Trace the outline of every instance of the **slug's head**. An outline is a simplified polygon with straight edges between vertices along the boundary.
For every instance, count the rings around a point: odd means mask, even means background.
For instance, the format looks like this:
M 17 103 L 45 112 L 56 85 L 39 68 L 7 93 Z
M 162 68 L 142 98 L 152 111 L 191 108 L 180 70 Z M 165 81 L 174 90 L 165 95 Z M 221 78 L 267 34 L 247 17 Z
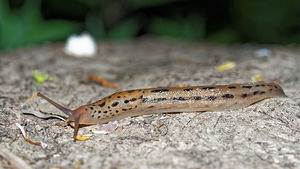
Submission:
M 55 102 L 49 98 L 40 93 L 37 93 L 37 97 L 38 96 L 46 100 L 51 104 L 55 106 L 55 107 L 59 109 L 63 112 L 68 116 L 68 122 L 73 122 L 75 123 L 74 130 L 74 142 L 76 141 L 76 137 L 78 132 L 79 126 L 81 124 L 91 124 L 92 119 L 89 112 L 88 113 L 88 109 L 84 108 L 87 106 L 82 106 L 74 110 L 71 110 L 66 108 Z
M 68 121 L 71 122 L 75 122 L 76 124 L 76 119 L 80 117 L 80 119 L 78 123 L 80 124 L 87 125 L 95 124 L 95 123 L 91 115 L 91 114 L 90 110 L 91 111 L 88 107 L 87 105 L 83 105 L 85 106 L 80 106 L 80 107 L 74 110 L 72 110 L 72 114 L 68 117 Z
M 80 125 L 87 125 L 94 124 L 93 121 L 92 117 L 91 117 L 90 113 L 86 107 L 88 106 L 80 106 L 80 107 L 74 110 L 72 110 L 72 115 L 68 117 L 68 121 L 70 122 L 74 122 L 74 133 L 73 138 L 74 136 L 74 141 L 75 143 L 76 139 Z

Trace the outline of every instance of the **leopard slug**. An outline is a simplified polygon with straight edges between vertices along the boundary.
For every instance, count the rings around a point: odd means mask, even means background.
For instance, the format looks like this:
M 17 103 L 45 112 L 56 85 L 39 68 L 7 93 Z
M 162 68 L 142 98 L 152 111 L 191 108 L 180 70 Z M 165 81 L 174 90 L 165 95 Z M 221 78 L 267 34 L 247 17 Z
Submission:
M 56 103 L 47 97 L 40 93 L 36 94 L 38 95 L 65 113 L 68 117 L 68 122 L 75 122 L 74 133 L 73 137 L 75 142 L 80 125 L 85 125 L 102 124 L 111 121 L 119 120 L 128 117 L 159 113 L 186 112 L 195 112 L 212 111 L 234 109 L 242 108 L 251 105 L 264 99 L 275 97 L 286 97 L 286 96 L 282 88 L 276 83 L 266 83 L 261 81 L 251 83 L 239 84 L 217 85 L 186 87 L 176 87 L 156 88 L 140 89 L 124 91 L 115 93 L 96 102 L 81 106 L 74 110 L 68 109 Z

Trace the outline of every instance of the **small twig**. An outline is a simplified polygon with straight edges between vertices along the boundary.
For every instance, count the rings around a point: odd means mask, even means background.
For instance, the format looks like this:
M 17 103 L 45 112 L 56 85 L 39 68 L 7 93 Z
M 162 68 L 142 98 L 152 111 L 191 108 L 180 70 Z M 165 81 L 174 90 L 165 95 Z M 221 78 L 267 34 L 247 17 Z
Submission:
M 219 122 L 219 120 L 224 116 L 220 115 L 217 120 L 213 127 L 215 129 Z
M 106 87 L 112 88 L 116 88 L 114 89 L 118 88 L 115 84 L 111 83 L 110 83 L 106 80 L 103 78 L 99 77 L 95 75 L 91 75 L 93 76 L 89 76 L 87 80 L 89 81 L 87 82 L 94 81 L 95 81 L 101 84 Z
M 25 131 L 23 125 L 22 127 L 19 123 L 15 123 L 16 125 L 21 131 L 24 137 L 24 140 L 31 144 L 40 146 L 42 149 L 46 149 L 47 148 L 47 144 L 41 141 L 39 142 L 33 142 L 29 139 L 28 138 L 26 135 Z
M 63 120 L 61 121 L 66 121 L 66 120 L 65 118 L 58 115 L 50 114 L 41 113 L 40 111 L 30 110 L 21 110 L 23 114 L 30 114 L 40 118 L 46 119 L 51 118 L 57 118 Z

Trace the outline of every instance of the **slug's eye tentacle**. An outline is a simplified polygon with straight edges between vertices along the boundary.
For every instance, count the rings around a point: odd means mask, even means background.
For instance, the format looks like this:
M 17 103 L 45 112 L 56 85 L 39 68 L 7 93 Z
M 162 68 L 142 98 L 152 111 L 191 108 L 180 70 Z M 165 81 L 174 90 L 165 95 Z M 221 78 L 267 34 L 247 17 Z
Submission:
M 65 113 L 68 117 L 72 116 L 73 112 L 72 110 L 66 108 L 55 102 L 49 98 L 45 96 L 39 92 L 38 91 L 37 96 L 38 96 L 46 100 L 51 104 L 53 105 L 60 110 Z

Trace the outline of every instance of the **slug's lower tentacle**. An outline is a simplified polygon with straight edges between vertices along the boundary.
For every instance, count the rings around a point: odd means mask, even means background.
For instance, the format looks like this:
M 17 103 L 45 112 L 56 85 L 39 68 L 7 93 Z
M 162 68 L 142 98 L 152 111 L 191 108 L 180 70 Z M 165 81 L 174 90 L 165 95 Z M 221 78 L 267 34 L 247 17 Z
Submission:
M 76 142 L 76 138 L 78 133 L 79 127 L 79 125 L 80 115 L 76 115 L 75 118 L 74 134 L 73 136 L 74 142 Z

